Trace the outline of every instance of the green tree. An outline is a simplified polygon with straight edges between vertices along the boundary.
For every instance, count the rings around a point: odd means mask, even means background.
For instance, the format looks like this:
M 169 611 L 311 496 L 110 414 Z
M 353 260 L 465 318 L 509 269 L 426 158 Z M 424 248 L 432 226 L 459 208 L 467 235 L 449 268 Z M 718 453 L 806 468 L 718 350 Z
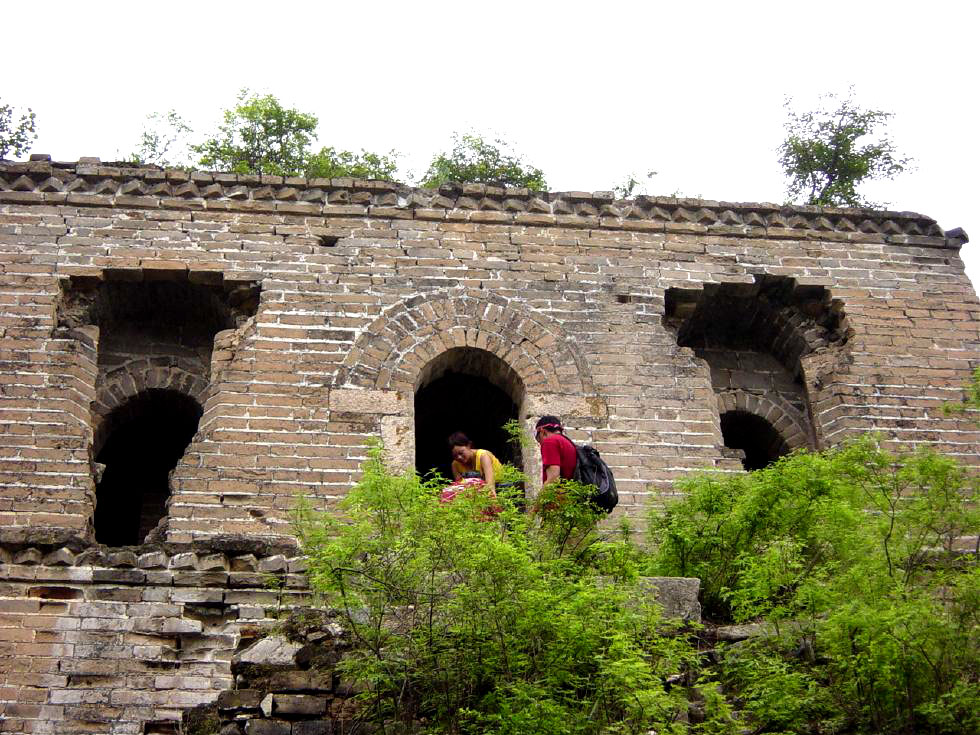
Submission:
M 325 147 L 308 158 L 305 167 L 305 176 L 312 178 L 318 177 L 331 178 L 351 177 L 361 179 L 376 179 L 390 181 L 396 181 L 398 165 L 398 154 L 394 151 L 384 154 L 373 153 L 362 149 L 360 153 L 336 149 L 332 147 Z
M 534 191 L 545 191 L 547 186 L 543 171 L 526 163 L 521 156 L 511 151 L 509 144 L 500 139 L 489 140 L 478 134 L 454 134 L 452 150 L 434 155 L 420 183 L 422 187 L 435 188 L 447 182 L 481 183 L 515 187 L 524 187 Z
M 900 155 L 883 128 L 893 113 L 877 110 L 865 110 L 856 103 L 852 89 L 845 99 L 832 94 L 821 97 L 822 105 L 815 111 L 797 112 L 792 107 L 792 99 L 788 97 L 785 104 L 788 118 L 785 125 L 787 136 L 779 149 L 779 161 L 789 181 L 787 189 L 790 198 L 810 205 L 831 206 L 876 206 L 858 194 L 857 187 L 867 180 L 894 178 L 909 166 L 911 159 Z
M 29 107 L 26 113 L 22 113 L 15 124 L 14 119 L 14 108 L 7 104 L 0 103 L 0 159 L 5 159 L 9 154 L 15 157 L 21 156 L 30 150 L 31 145 L 37 136 L 35 130 L 35 114 Z
M 342 177 L 395 180 L 398 166 L 398 154 L 394 150 L 384 155 L 364 150 L 359 153 L 327 147 L 312 153 L 311 148 L 318 124 L 316 115 L 285 107 L 273 94 L 258 95 L 242 89 L 235 106 L 223 112 L 223 122 L 215 133 L 196 143 L 191 142 L 192 128 L 176 110 L 148 115 L 147 123 L 134 152 L 128 157 L 132 162 L 190 169 L 196 164 L 204 169 L 238 173 L 337 178 Z
M 239 94 L 237 104 L 224 112 L 224 120 L 216 134 L 199 144 L 192 146 L 192 150 L 199 155 L 199 164 L 204 168 L 245 174 L 265 174 L 291 176 L 302 175 L 305 171 L 309 147 L 318 123 L 315 115 L 284 107 L 275 96 L 253 94 L 243 89 Z

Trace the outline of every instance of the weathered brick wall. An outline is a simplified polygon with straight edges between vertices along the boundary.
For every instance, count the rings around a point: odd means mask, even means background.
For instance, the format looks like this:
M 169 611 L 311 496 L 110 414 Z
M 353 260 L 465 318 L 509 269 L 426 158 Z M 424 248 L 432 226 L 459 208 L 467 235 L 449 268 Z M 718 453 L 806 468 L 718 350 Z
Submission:
M 120 359 L 109 346 L 99 351 L 99 329 L 59 326 L 57 309 L 65 290 L 182 277 L 201 283 L 258 284 L 261 290 L 255 318 L 219 335 L 209 372 L 189 370 L 205 412 L 198 434 L 174 475 L 168 540 L 177 544 L 219 533 L 288 538 L 288 511 L 298 494 L 328 505 L 343 495 L 355 475 L 369 436 L 382 435 L 403 465 L 413 461 L 413 393 L 427 364 L 454 347 L 467 346 L 495 354 L 515 373 L 523 388 L 523 416 L 545 411 L 562 414 L 574 437 L 594 441 L 617 472 L 624 512 L 637 512 L 681 473 L 703 467 L 738 468 L 723 450 L 711 370 L 664 325 L 666 289 L 696 290 L 708 284 L 751 284 L 756 276 L 785 276 L 799 289 L 823 286 L 844 311 L 848 343 L 801 357 L 814 434 L 822 446 L 867 429 L 880 429 L 902 441 L 934 444 L 967 458 L 975 455 L 977 432 L 970 421 L 942 416 L 941 402 L 954 399 L 979 356 L 978 303 L 958 256 L 960 241 L 946 238 L 931 219 L 909 214 L 651 199 L 619 203 L 603 193 L 547 195 L 477 185 L 426 193 L 383 183 L 204 174 L 37 161 L 0 167 L 0 247 L 3 253 L 3 417 L 7 424 L 0 526 L 8 531 L 44 527 L 82 533 L 91 514 L 92 486 L 86 453 L 105 407 L 90 400 L 124 390 L 92 367 L 93 342 L 102 362 Z M 145 370 L 144 385 L 166 382 L 184 365 L 172 358 L 173 372 Z M 774 398 L 788 398 L 774 383 Z
M 942 414 L 980 360 L 980 305 L 958 258 L 962 241 L 918 214 L 648 198 L 620 202 L 603 193 L 545 194 L 477 185 L 423 192 L 380 182 L 292 179 L 111 167 L 89 159 L 67 165 L 40 161 L 0 165 L 0 544 L 8 558 L 0 593 L 4 730 L 12 732 L 69 732 L 64 722 L 81 723 L 85 696 L 112 720 L 71 725 L 79 732 L 134 732 L 229 687 L 227 658 L 238 644 L 240 609 L 268 592 L 230 582 L 235 562 L 226 554 L 200 569 L 199 560 L 245 538 L 294 549 L 288 518 L 299 495 L 328 510 L 347 491 L 373 437 L 381 436 L 397 466 L 414 462 L 414 392 L 443 370 L 464 367 L 506 391 L 529 426 L 540 413 L 560 414 L 573 438 L 594 442 L 618 476 L 622 512 L 642 521 L 643 508 L 671 492 L 671 481 L 699 468 L 741 469 L 740 460 L 723 444 L 719 415 L 729 409 L 767 417 L 793 446 L 827 446 L 872 428 L 905 443 L 927 444 L 975 463 L 980 434 L 972 420 Z M 95 458 L 105 416 L 141 390 L 172 390 L 192 396 L 204 410 L 198 430 L 171 477 L 164 566 L 122 564 L 73 555 L 94 552 Z M 210 346 L 186 340 L 181 323 L 156 340 L 75 307 L 113 288 L 163 282 L 210 288 L 222 320 Z M 677 345 L 686 320 L 711 320 L 711 294 L 723 287 L 736 305 L 752 303 L 775 284 L 770 316 L 779 327 L 755 345 L 713 334 L 701 347 Z M 143 653 L 171 657 L 175 639 L 190 658 L 172 683 Z M 196 583 L 178 581 L 175 559 L 194 550 Z M 142 622 L 163 616 L 182 630 L 146 630 Z M 120 657 L 98 666 L 97 637 Z M 533 450 L 526 459 L 532 479 L 540 472 Z M 200 617 L 212 605 L 221 615 Z
M 0 595 L 0 732 L 57 735 L 89 733 L 177 733 L 182 713 L 193 706 L 213 703 L 221 690 L 232 688 L 231 658 L 237 650 L 274 629 L 279 612 L 308 602 L 303 560 L 270 553 L 258 558 L 252 553 L 168 553 L 161 549 L 123 550 L 107 553 L 94 549 L 77 553 L 68 548 L 26 547 L 14 552 L 0 549 Z

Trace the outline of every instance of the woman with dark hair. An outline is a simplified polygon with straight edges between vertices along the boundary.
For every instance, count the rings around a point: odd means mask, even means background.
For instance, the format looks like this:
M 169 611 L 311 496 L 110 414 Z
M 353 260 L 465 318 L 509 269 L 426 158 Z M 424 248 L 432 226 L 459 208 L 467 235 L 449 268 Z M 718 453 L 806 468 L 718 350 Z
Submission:
M 462 432 L 455 432 L 447 439 L 453 456 L 452 469 L 454 480 L 459 481 L 469 473 L 477 473 L 484 480 L 484 485 L 491 497 L 495 497 L 495 484 L 502 471 L 501 463 L 490 451 L 481 449 L 474 449 L 472 441 Z

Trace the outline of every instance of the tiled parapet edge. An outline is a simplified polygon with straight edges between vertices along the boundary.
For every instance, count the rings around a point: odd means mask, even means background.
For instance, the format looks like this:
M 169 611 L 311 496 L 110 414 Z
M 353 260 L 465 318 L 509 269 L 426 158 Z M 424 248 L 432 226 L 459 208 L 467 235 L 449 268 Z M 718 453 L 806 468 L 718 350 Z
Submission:
M 76 162 L 52 162 L 42 155 L 28 162 L 0 162 L 0 202 L 59 204 L 76 206 L 237 211 L 315 216 L 355 216 L 457 221 L 526 226 L 652 231 L 777 238 L 847 239 L 957 249 L 968 239 L 961 229 L 945 233 L 933 219 L 916 213 L 864 209 L 782 205 L 773 203 L 742 203 L 683 198 L 639 196 L 634 199 L 615 199 L 613 192 L 542 192 L 480 184 L 446 184 L 436 190 L 414 188 L 392 182 L 346 178 L 327 179 L 203 172 L 119 164 L 103 164 L 96 158 L 83 158 Z

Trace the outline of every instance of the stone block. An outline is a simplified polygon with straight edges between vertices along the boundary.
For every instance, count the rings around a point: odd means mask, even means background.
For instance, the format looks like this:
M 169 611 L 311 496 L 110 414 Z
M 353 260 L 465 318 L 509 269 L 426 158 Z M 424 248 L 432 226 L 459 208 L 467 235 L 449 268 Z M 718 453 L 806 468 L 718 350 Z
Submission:
M 129 568 L 136 567 L 138 559 L 135 553 L 127 550 L 128 551 L 122 551 L 110 553 L 107 560 L 108 565 L 112 567 Z
M 276 666 L 294 666 L 294 656 L 301 649 L 301 645 L 290 641 L 280 636 L 271 636 L 258 641 L 248 648 L 236 654 L 232 660 L 233 664 L 246 664 Z
M 158 569 L 167 567 L 168 557 L 164 552 L 158 551 L 154 552 L 149 552 L 142 554 L 138 557 L 136 566 L 142 569 Z
M 222 571 L 214 571 L 208 572 L 193 570 L 176 570 L 172 574 L 174 586 L 222 587 L 226 585 L 228 580 L 228 574 Z
M 680 619 L 686 622 L 701 622 L 701 607 L 698 598 L 700 586 L 700 580 L 696 578 L 652 577 L 642 578 L 642 585 L 647 588 L 663 608 L 665 619 Z
M 265 588 L 269 578 L 267 574 L 256 572 L 228 572 L 229 584 L 232 588 L 252 587 L 255 588 Z
M 97 583 L 110 583 L 136 585 L 145 582 L 145 574 L 142 570 L 127 568 L 119 569 L 97 569 L 93 570 L 93 581 Z
M 335 676 L 332 670 L 314 669 L 304 670 L 281 670 L 269 672 L 264 678 L 265 684 L 269 689 L 285 693 L 328 692 L 333 690 Z
M 42 564 L 49 566 L 71 566 L 75 560 L 75 554 L 66 548 L 62 547 L 47 554 L 43 559 Z
M 190 587 L 185 588 L 174 588 L 172 595 L 173 602 L 178 603 L 209 604 L 221 604 L 224 600 L 224 595 L 222 589 L 209 589 Z
M 132 628 L 134 632 L 167 635 L 179 635 L 200 634 L 202 630 L 202 623 L 198 620 L 169 617 L 163 618 L 138 618 L 134 620 Z
M 720 626 L 714 630 L 715 638 L 720 641 L 731 642 L 738 642 L 762 635 L 766 633 L 766 627 L 762 624 L 744 624 L 740 625 Z
M 334 735 L 333 721 L 325 719 L 317 720 L 301 721 L 293 723 L 292 735 Z
M 15 553 L 12 560 L 14 564 L 23 565 L 36 565 L 40 563 L 42 559 L 42 553 L 37 548 L 27 548 Z
M 234 572 L 253 572 L 257 570 L 258 564 L 256 557 L 252 554 L 245 554 L 247 555 L 236 556 L 231 559 L 231 570 Z
M 170 569 L 197 569 L 198 558 L 197 554 L 193 553 L 181 553 L 173 556 L 170 562 Z
M 407 407 L 407 401 L 401 393 L 393 391 L 343 389 L 333 389 L 329 395 L 329 408 L 334 411 L 357 413 L 395 415 L 404 414 Z
M 590 419 L 605 418 L 608 414 L 608 409 L 604 401 L 597 397 L 592 397 L 553 393 L 537 393 L 528 395 L 525 404 L 525 415 L 535 420 L 542 415 L 552 414 L 558 416 L 564 421 L 571 417 L 592 418 Z
M 292 574 L 297 574 L 306 572 L 308 570 L 309 562 L 307 557 L 303 556 L 288 560 L 288 571 Z
M 273 714 L 306 717 L 326 714 L 326 702 L 324 698 L 319 696 L 299 694 L 275 694 L 273 701 Z
M 226 690 L 219 693 L 217 700 L 217 705 L 220 710 L 229 710 L 258 709 L 263 695 L 261 691 L 250 689 L 237 689 L 235 690 Z
M 267 557 L 259 561 L 258 566 L 258 571 L 267 573 L 278 572 L 285 572 L 288 568 L 288 563 L 285 556 L 280 554 Z
M 257 719 L 247 720 L 245 727 L 245 731 L 246 735 L 291 735 L 291 726 L 289 722 L 279 720 Z
M 198 569 L 202 571 L 223 571 L 228 569 L 228 564 L 227 557 L 223 554 L 210 554 L 199 557 Z

